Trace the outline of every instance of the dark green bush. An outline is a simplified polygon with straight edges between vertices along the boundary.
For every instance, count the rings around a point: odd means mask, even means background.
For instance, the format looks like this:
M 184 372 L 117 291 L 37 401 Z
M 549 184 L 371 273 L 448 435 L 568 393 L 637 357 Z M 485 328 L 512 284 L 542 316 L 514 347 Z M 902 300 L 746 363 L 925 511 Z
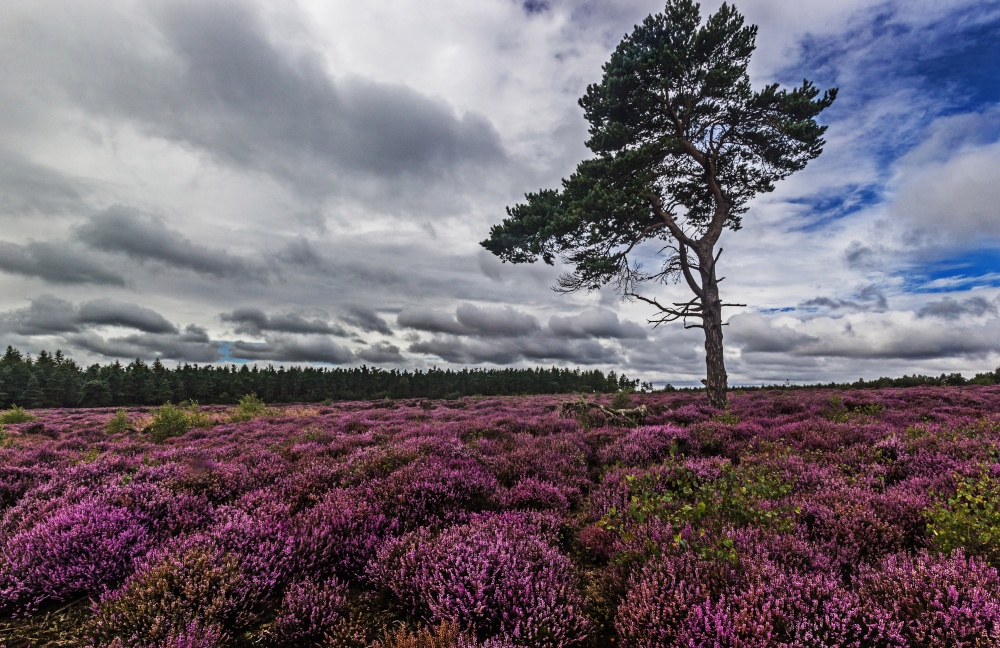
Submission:
M 125 432 L 133 427 L 132 422 L 125 408 L 118 408 L 114 415 L 105 425 L 105 431 L 111 434 L 120 434 Z
M 229 417 L 230 421 L 235 422 L 240 422 L 247 421 L 264 416 L 268 414 L 268 409 L 264 401 L 254 394 L 246 394 L 240 399 L 238 404 Z
M 193 426 L 188 413 L 183 409 L 168 402 L 154 411 L 153 420 L 144 430 L 157 443 L 161 442 L 168 438 L 184 435 Z
M 633 407 L 632 390 L 618 390 L 611 399 L 610 407 L 613 409 L 628 409 Z

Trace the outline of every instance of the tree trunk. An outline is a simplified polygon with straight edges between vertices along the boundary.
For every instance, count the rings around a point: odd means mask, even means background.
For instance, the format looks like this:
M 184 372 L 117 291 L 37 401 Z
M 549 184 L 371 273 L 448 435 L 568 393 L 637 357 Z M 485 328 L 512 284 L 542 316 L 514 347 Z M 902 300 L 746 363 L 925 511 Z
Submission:
M 728 379 L 724 361 L 722 322 L 722 307 L 717 285 L 714 276 L 709 276 L 703 284 L 704 294 L 702 300 L 703 316 L 702 323 L 704 327 L 707 376 L 706 387 L 709 403 L 712 407 L 719 409 L 728 409 L 727 395 L 728 385 Z

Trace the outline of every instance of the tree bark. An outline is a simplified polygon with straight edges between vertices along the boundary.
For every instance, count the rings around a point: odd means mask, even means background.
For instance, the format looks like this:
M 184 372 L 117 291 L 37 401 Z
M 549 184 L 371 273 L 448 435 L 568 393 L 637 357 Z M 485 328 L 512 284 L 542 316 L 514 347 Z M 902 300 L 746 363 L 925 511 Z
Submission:
M 716 409 L 728 409 L 727 393 L 728 387 L 728 378 L 724 361 L 722 306 L 713 266 L 707 273 L 703 273 L 702 324 L 704 328 L 706 357 L 706 388 L 709 404 Z

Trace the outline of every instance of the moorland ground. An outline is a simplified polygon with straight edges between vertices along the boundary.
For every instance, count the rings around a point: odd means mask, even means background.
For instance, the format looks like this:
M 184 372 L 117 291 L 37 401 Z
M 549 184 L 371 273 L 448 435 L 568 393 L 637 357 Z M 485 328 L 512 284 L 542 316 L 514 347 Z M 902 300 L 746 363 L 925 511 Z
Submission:
M 584 397 L 605 407 L 566 406 L 567 396 L 361 402 L 269 408 L 249 398 L 239 407 L 7 411 L 0 438 L 0 644 L 8 646 L 560 646 L 1000 646 L 1000 386 L 866 390 L 771 390 L 732 394 L 729 411 L 712 410 L 698 392 L 648 395 Z

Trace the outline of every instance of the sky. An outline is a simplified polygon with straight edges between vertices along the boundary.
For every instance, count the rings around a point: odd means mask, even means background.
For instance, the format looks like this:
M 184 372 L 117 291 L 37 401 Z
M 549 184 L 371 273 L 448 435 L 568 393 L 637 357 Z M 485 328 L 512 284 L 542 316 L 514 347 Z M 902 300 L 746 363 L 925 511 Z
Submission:
M 586 157 L 587 124 L 577 102 L 622 38 L 663 4 L 644 0 L 372 0 L 362 3 L 337 0 L 4 0 L 0 13 L 0 343 L 31 353 L 59 349 L 82 364 L 161 358 L 166 363 L 243 363 L 396 368 L 565 366 L 618 371 L 654 384 L 697 385 L 705 372 L 702 331 L 646 323 L 657 314 L 640 302 L 624 302 L 610 288 L 567 295 L 553 291 L 560 266 L 503 264 L 478 244 L 526 193 L 557 186 Z M 991 371 L 1000 364 L 1000 0 L 742 0 L 735 5 L 759 31 L 749 76 L 754 84 L 838 86 L 838 100 L 819 117 L 828 127 L 823 155 L 752 203 L 740 231 L 723 234 L 722 299 L 747 305 L 727 310 L 726 361 L 731 384 L 815 383 L 901 375 Z M 684 284 L 648 285 L 644 292 L 660 301 L 688 301 Z M 721 2 L 701 3 L 706 18 Z

